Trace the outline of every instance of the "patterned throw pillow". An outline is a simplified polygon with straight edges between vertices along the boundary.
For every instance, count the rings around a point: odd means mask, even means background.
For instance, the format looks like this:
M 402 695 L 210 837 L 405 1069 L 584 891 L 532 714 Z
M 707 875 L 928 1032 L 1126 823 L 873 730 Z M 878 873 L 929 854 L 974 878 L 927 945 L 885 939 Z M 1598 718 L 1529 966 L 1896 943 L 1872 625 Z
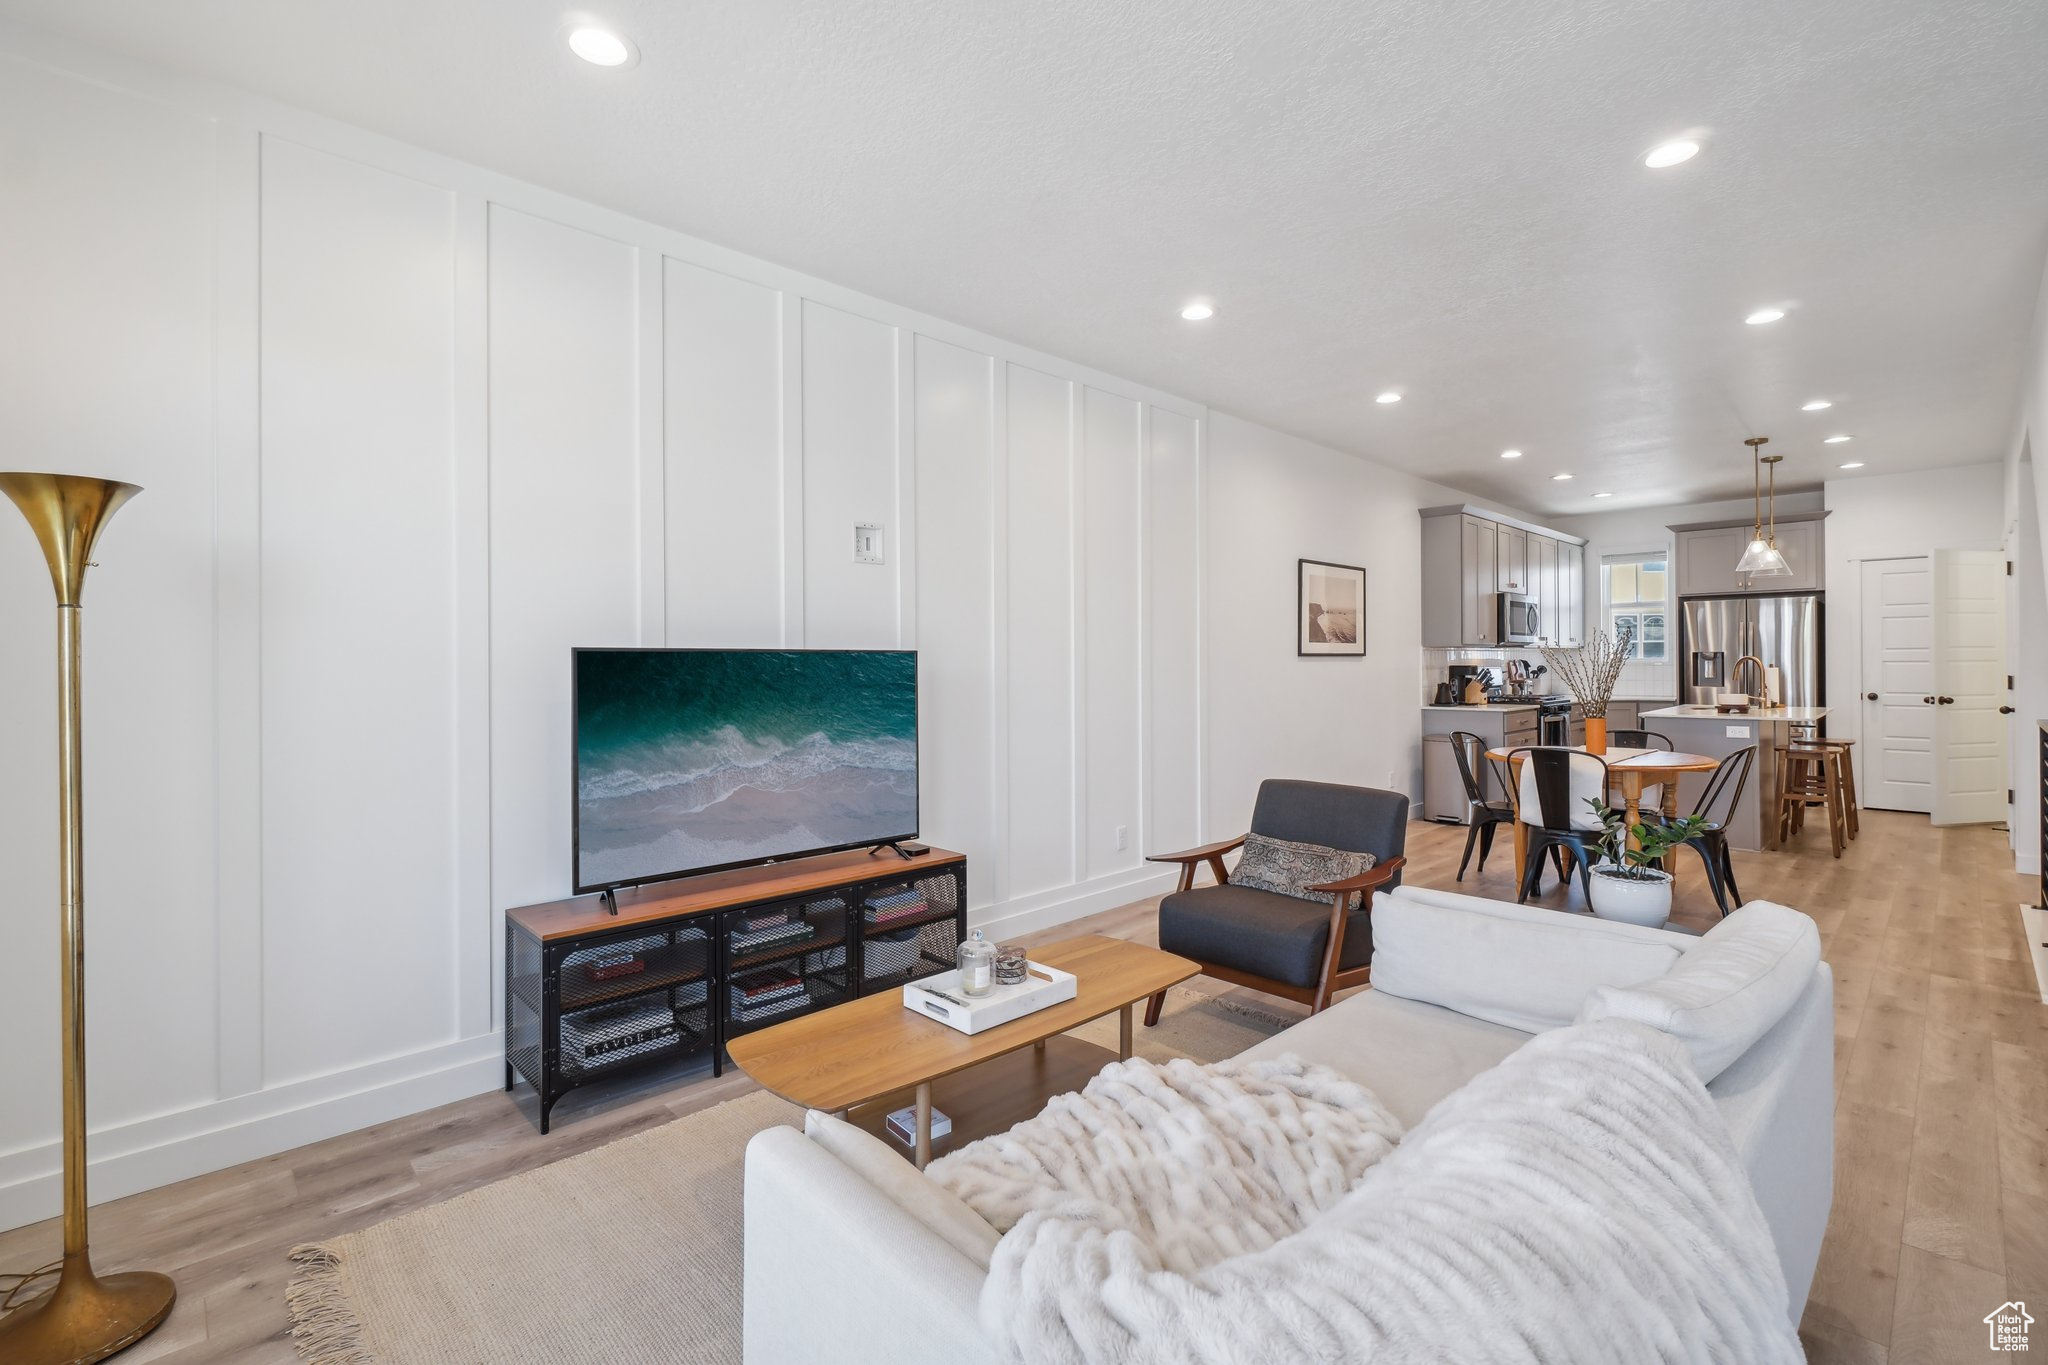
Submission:
M 1345 851 L 1315 844 L 1287 841 L 1251 833 L 1246 839 L 1241 858 L 1230 874 L 1230 884 L 1313 901 L 1326 901 L 1328 893 L 1309 892 L 1306 887 L 1348 879 L 1371 869 L 1376 863 L 1375 855 Z

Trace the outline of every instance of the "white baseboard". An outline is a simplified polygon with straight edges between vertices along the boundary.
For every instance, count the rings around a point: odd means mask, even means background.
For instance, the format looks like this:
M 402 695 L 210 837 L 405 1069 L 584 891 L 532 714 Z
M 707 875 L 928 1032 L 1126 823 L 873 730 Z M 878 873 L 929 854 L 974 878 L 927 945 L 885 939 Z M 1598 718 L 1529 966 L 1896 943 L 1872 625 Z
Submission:
M 503 1086 L 503 1035 L 496 1032 L 353 1068 L 93 1131 L 89 1143 L 89 1184 L 93 1203 L 101 1203 L 382 1123 Z M 1176 872 L 1145 866 L 1012 900 L 969 915 L 970 925 L 996 938 L 1044 929 L 1171 890 Z M 55 1139 L 0 1154 L 0 1231 L 56 1216 L 61 1210 L 61 1146 Z
M 91 1132 L 89 1140 L 89 1190 L 96 1204 L 363 1128 L 500 1087 L 503 1082 L 503 1036 L 495 1033 Z M 55 1140 L 0 1155 L 0 1231 L 56 1216 L 61 1210 L 61 1145 Z
M 2048 909 L 2023 904 L 2020 908 L 2022 928 L 2031 957 L 2040 998 L 2044 1004 L 2048 1004 Z
M 2021 849 L 2015 851 L 2015 870 L 2022 875 L 2031 876 L 2038 876 L 2041 870 L 2039 852 Z

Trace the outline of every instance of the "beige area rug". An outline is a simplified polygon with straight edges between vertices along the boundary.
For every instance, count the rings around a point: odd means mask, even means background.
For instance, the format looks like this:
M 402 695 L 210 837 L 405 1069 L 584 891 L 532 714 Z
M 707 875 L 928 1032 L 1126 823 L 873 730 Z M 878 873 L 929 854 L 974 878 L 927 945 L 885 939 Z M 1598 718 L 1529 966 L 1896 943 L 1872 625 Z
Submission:
M 294 1249 L 299 1268 L 286 1294 L 298 1352 L 314 1365 L 497 1365 L 515 1359 L 571 1365 L 648 1361 L 730 1364 L 742 1359 L 742 1159 L 747 1140 L 770 1125 L 802 1123 L 800 1109 L 761 1091 L 320 1244 Z M 1135 1052 L 1154 1061 L 1183 1055 L 1207 1062 L 1229 1058 L 1290 1024 L 1289 1016 L 1173 988 L 1159 1026 L 1136 1029 Z M 1118 1024 L 1114 1014 L 1075 1031 L 1077 1036 L 1115 1050 Z

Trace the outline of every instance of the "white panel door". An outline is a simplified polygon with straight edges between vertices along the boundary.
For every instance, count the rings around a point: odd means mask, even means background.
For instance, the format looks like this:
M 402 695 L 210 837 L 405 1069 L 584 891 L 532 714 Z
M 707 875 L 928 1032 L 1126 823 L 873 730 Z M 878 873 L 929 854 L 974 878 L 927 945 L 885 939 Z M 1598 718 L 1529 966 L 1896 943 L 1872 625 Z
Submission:
M 1926 556 L 1884 560 L 1865 560 L 1862 565 L 1861 751 L 1856 757 L 1863 804 L 1879 808 L 1927 813 L 1933 809 L 1935 720 L 1933 590 L 1932 569 Z
M 2007 814 L 2007 724 L 1999 709 L 2007 702 L 2005 650 L 2005 558 L 2001 551 L 1936 550 L 1933 561 L 1934 631 L 1936 700 L 1934 734 L 1935 766 L 1933 821 L 1938 825 L 2003 821 Z
M 271 1086 L 418 1050 L 455 1037 L 456 845 L 455 469 L 453 432 L 455 199 L 447 190 L 283 141 L 265 140 L 262 170 L 262 596 L 264 1079 Z M 338 1028 L 334 1005 L 347 999 L 363 1004 Z

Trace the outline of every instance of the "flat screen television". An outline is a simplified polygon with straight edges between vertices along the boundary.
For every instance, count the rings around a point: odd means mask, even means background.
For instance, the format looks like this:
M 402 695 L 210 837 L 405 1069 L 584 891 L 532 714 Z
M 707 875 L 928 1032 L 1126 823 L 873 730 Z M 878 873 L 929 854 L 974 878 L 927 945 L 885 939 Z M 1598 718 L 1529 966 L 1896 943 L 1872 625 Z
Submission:
M 918 834 L 917 657 L 914 651 L 583 649 L 574 651 L 574 881 L 578 894 L 779 859 L 909 839 Z

